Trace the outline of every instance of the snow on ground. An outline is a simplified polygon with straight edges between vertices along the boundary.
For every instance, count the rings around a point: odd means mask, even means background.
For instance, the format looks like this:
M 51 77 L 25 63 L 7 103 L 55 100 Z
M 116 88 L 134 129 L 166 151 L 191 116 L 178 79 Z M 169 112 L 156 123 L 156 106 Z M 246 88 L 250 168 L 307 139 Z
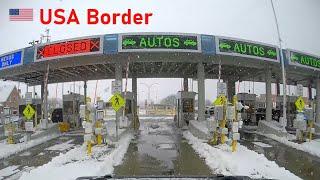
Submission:
M 70 144 L 74 141 L 73 139 L 68 141 L 67 141 L 63 143 L 57 144 L 50 147 L 46 148 L 46 150 L 53 151 L 64 151 L 68 149 L 69 149 L 74 146 L 74 144 Z
M 320 139 L 316 139 L 311 141 L 312 142 L 307 142 L 300 144 L 290 141 L 288 140 L 291 140 L 285 137 L 279 137 L 273 134 L 267 134 L 256 132 L 257 134 L 262 135 L 269 138 L 284 144 L 288 146 L 296 149 L 299 150 L 309 153 L 316 156 L 320 157 Z
M 173 116 L 141 116 L 140 115 L 139 120 L 173 120 Z
M 86 156 L 86 149 L 85 145 L 77 146 L 73 149 L 69 151 L 64 154 L 62 153 L 58 156 L 53 158 L 50 162 L 34 169 L 29 172 L 24 172 L 20 179 L 23 180 L 32 180 L 36 179 L 55 180 L 57 179 L 62 180 L 72 180 L 82 176 L 103 176 L 108 174 L 112 174 L 114 169 L 113 167 L 118 165 L 121 163 L 129 145 L 130 141 L 134 136 L 131 134 L 126 134 L 120 139 L 118 143 L 115 143 L 115 149 L 108 148 L 107 146 L 93 146 L 92 152 L 92 156 Z
M 259 142 L 254 142 L 252 143 L 256 145 L 264 148 L 269 148 L 273 146 L 270 145 L 265 143 Z
M 193 136 L 189 131 L 183 133 L 184 136 L 189 142 L 198 154 L 205 159 L 207 165 L 212 169 L 213 173 L 219 173 L 225 175 L 238 175 L 248 176 L 252 178 L 264 178 L 287 179 L 293 180 L 296 179 L 301 179 L 295 175 L 284 168 L 279 166 L 273 161 L 269 161 L 263 154 L 259 154 L 246 148 L 238 143 L 236 152 L 231 152 L 229 146 L 225 144 L 214 147 Z
M 206 134 L 210 133 L 208 131 L 207 121 L 201 121 L 193 120 L 188 123 L 192 123 L 194 126 L 195 127 L 202 132 Z
M 18 172 L 19 172 L 19 171 L 18 167 L 20 166 L 10 166 L 8 167 L 7 167 L 3 169 L 0 170 L 0 179 L 2 179 L 7 176 L 9 176 Z
M 14 144 L 8 144 L 7 145 L 6 140 L 1 141 L 0 144 L 0 159 L 2 159 L 10 156 L 11 155 L 18 153 L 22 151 L 30 148 L 48 141 L 52 139 L 56 138 L 60 135 L 58 134 L 54 134 L 50 135 L 39 138 L 26 142 Z

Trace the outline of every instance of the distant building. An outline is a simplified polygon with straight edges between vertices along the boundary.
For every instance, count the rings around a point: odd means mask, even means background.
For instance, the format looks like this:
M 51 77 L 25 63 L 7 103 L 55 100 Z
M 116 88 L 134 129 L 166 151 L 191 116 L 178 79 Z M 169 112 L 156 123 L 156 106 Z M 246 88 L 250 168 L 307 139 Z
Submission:
M 170 115 L 170 116 L 175 114 L 175 106 L 170 105 L 158 104 L 151 104 L 147 106 L 146 113 L 148 115 Z
M 13 114 L 18 114 L 18 110 L 20 99 L 22 97 L 20 97 L 18 89 L 13 85 L 2 85 L 4 86 L 0 86 L 0 113 L 4 112 L 3 111 L 3 107 L 10 107 L 12 111 Z

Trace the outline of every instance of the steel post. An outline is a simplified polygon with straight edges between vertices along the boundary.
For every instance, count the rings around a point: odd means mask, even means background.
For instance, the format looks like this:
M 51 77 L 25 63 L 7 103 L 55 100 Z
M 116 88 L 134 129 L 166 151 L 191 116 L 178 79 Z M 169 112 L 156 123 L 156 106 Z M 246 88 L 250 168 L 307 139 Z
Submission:
M 115 79 L 116 81 L 120 81 L 121 83 L 120 94 L 122 91 L 122 67 L 121 63 L 116 63 L 115 66 Z M 118 137 L 119 139 L 118 135 L 119 123 L 119 118 L 120 118 L 122 114 L 121 110 L 118 110 L 116 113 L 116 136 L 117 140 L 119 140 Z
M 316 123 L 319 124 L 320 124 L 320 78 L 318 78 L 316 84 Z
M 265 76 L 266 82 L 266 119 L 267 121 L 271 121 L 272 119 L 272 102 L 271 85 L 271 69 L 268 67 L 267 67 L 265 72 L 266 72 Z
M 188 78 L 183 78 L 183 90 L 187 92 L 188 92 Z
M 202 63 L 198 63 L 197 68 L 198 87 L 198 120 L 200 121 L 204 121 L 205 119 L 205 78 L 204 65 Z

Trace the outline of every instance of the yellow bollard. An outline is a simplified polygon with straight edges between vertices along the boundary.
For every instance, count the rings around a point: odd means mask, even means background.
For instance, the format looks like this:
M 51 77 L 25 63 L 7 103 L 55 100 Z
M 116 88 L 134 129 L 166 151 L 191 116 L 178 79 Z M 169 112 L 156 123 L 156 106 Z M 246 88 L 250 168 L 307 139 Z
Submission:
M 92 148 L 91 141 L 87 141 L 87 155 L 91 155 L 92 151 Z
M 14 144 L 13 137 L 14 136 L 9 135 L 11 136 L 8 136 L 7 142 L 9 143 L 7 144 Z
M 97 136 L 97 144 L 100 145 L 102 144 L 102 136 L 103 135 L 99 134 Z
M 310 143 L 312 139 L 312 134 L 311 130 L 313 126 L 313 122 L 308 123 L 310 124 L 309 138 Z
M 236 150 L 237 145 L 237 141 L 235 140 L 233 140 L 232 143 L 232 152 L 235 152 Z
M 213 134 L 213 138 L 208 142 L 212 145 L 217 145 L 217 134 L 216 129 Z
M 225 142 L 225 134 L 221 133 L 221 144 L 224 144 Z M 222 128 L 225 128 L 225 125 L 226 121 L 224 120 L 222 121 L 221 122 L 220 127 L 222 131 Z

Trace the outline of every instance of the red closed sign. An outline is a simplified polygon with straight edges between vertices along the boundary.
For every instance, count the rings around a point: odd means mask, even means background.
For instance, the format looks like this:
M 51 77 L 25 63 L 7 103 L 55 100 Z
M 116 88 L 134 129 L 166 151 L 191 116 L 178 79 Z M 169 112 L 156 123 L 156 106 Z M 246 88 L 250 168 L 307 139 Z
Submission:
M 100 38 L 88 38 L 86 39 L 74 40 L 44 45 L 45 46 L 39 46 L 37 49 L 37 53 L 36 60 L 41 60 L 49 58 L 76 55 L 82 55 L 94 53 L 99 52 L 101 47 L 100 46 Z

